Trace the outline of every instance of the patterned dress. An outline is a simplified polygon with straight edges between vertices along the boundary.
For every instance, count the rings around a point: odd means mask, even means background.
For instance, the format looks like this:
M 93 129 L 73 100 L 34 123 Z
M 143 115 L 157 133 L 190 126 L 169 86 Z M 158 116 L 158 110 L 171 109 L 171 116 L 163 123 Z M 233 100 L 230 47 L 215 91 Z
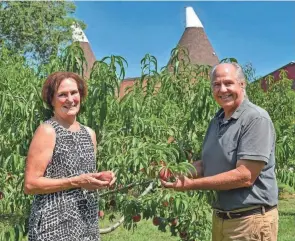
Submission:
M 98 225 L 98 204 L 97 195 L 92 191 L 83 190 L 79 188 L 57 192 L 49 194 L 35 195 L 32 206 L 31 213 L 29 220 L 29 241 L 100 241 Z M 48 119 L 45 123 L 51 124 L 55 130 L 56 134 L 56 142 L 53 153 L 52 159 L 48 165 L 44 176 L 51 178 L 60 178 L 77 176 L 84 173 L 96 172 L 94 148 L 90 134 L 83 125 L 80 125 L 80 130 L 76 132 L 69 131 L 55 121 Z

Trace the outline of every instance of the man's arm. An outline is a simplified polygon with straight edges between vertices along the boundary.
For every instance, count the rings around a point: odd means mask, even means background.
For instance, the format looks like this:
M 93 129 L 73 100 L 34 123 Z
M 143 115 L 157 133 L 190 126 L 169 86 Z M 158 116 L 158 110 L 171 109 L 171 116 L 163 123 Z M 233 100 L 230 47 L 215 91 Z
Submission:
M 227 190 L 245 187 L 251 187 L 267 162 L 272 151 L 275 141 L 275 133 L 273 125 L 269 118 L 259 116 L 259 117 L 252 119 L 250 123 L 247 126 L 242 134 L 239 146 L 237 152 L 237 156 L 238 160 L 235 169 L 212 176 L 195 179 L 191 179 L 182 176 L 173 183 L 168 183 L 161 180 L 163 187 L 173 188 L 177 190 Z M 218 160 L 216 160 L 216 165 L 218 165 Z
M 163 186 L 169 188 L 173 188 L 176 190 L 184 191 L 187 190 L 227 190 L 239 188 L 252 186 L 258 176 L 265 165 L 265 162 L 261 161 L 245 160 L 239 160 L 235 169 L 222 173 L 212 176 L 195 179 L 190 179 L 183 176 L 178 179 L 173 183 L 161 180 Z

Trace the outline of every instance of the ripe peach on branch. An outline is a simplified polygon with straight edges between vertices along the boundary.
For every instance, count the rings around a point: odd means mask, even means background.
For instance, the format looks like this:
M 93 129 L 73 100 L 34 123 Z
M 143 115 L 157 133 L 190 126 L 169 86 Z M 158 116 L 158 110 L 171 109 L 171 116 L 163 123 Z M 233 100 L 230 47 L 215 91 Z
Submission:
M 162 167 L 159 173 L 159 178 L 165 181 L 171 180 L 170 179 L 170 178 L 174 177 L 174 176 L 170 169 L 166 167 Z
M 104 211 L 103 210 L 99 210 L 98 214 L 100 218 L 103 218 L 104 216 Z
M 139 222 L 141 219 L 141 215 L 139 214 L 137 214 L 133 216 L 132 219 L 134 222 Z
M 154 217 L 152 222 L 153 222 L 154 227 L 155 226 L 159 226 L 161 222 L 161 218 L 159 217 Z
M 104 172 L 100 172 L 100 177 L 98 179 L 102 181 L 108 181 L 110 182 L 113 178 L 112 172 L 108 171 L 102 171 Z

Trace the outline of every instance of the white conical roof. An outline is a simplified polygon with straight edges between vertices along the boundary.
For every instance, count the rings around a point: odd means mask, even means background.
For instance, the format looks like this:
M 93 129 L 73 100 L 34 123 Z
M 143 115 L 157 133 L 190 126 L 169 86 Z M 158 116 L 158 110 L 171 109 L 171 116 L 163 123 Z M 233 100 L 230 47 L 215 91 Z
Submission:
M 85 34 L 81 28 L 78 24 L 74 23 L 71 27 L 73 31 L 72 36 L 73 41 L 76 42 L 89 42 Z
M 199 27 L 203 28 L 203 26 L 200 20 L 196 14 L 193 8 L 191 7 L 186 7 L 186 28 L 189 27 Z

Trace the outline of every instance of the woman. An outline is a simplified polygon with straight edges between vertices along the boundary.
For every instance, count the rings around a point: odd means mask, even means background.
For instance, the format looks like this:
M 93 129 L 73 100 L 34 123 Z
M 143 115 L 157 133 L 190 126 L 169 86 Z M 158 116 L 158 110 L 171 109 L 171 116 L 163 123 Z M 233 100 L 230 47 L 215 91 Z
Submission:
M 70 241 L 95 241 L 99 240 L 98 219 L 98 209 L 97 196 L 95 190 L 110 187 L 115 181 L 115 176 L 113 172 L 109 171 L 96 173 L 96 166 L 95 158 L 96 148 L 96 139 L 95 132 L 91 129 L 78 123 L 76 119 L 78 113 L 79 113 L 81 101 L 86 97 L 87 91 L 85 82 L 78 75 L 68 72 L 57 72 L 50 75 L 44 83 L 42 91 L 42 97 L 45 103 L 52 109 L 54 114 L 52 118 L 46 121 L 38 127 L 31 142 L 27 158 L 25 174 L 25 194 L 35 194 L 29 221 L 29 241 L 49 240 Z

